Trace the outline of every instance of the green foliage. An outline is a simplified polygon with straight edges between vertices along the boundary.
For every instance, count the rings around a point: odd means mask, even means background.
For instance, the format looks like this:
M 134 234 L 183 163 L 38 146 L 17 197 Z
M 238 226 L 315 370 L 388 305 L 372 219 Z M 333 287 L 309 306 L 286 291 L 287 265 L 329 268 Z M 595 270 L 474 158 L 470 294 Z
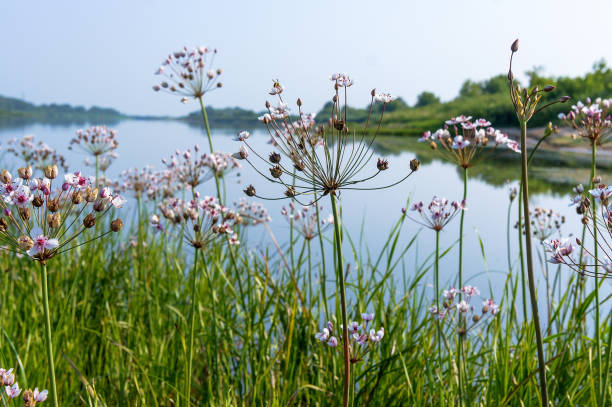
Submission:
M 440 98 L 433 93 L 432 92 L 424 91 L 417 96 L 417 100 L 415 106 L 416 107 L 421 107 L 430 105 L 439 104 L 440 102 Z

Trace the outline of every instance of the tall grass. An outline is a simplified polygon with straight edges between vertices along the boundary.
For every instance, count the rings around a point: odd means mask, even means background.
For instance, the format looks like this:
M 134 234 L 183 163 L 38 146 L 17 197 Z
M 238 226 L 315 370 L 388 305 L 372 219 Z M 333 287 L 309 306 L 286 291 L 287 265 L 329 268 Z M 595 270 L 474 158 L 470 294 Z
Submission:
M 191 283 L 185 272 L 191 265 L 177 242 L 147 233 L 132 246 L 123 238 L 80 249 L 71 256 L 60 257 L 49 265 L 49 290 L 54 300 L 50 305 L 59 398 L 63 405 L 188 405 L 183 389 L 188 362 L 189 320 Z M 310 271 L 303 255 L 295 261 L 296 280 L 291 279 L 277 253 L 240 248 L 236 253 L 235 266 L 225 247 L 215 246 L 203 259 L 211 278 L 197 278 L 196 289 L 199 300 L 196 315 L 191 405 L 339 405 L 342 398 L 342 355 L 313 339 L 325 309 L 317 289 L 308 294 L 309 313 L 304 312 L 296 297 L 295 280 L 305 294 L 309 271 L 315 278 L 321 274 L 320 256 L 314 254 Z M 419 264 L 413 264 L 413 250 L 419 234 L 405 225 L 403 215 L 389 234 L 386 248 L 371 257 L 364 248 L 353 245 L 344 260 L 352 266 L 346 281 L 349 320 L 366 310 L 376 313 L 375 321 L 386 328 L 386 337 L 367 360 L 353 364 L 354 405 L 457 405 L 459 392 L 452 345 L 439 352 L 435 344 L 438 331 L 427 311 L 433 297 L 425 282 L 433 271 L 434 255 Z M 508 272 L 504 292 L 494 293 L 503 306 L 500 314 L 489 325 L 467 335 L 465 342 L 465 397 L 472 405 L 519 406 L 539 405 L 533 321 L 522 321 L 518 288 L 519 276 Z M 595 355 L 608 349 L 595 349 L 594 333 L 584 331 L 580 321 L 593 315 L 595 292 L 587 292 L 584 300 L 571 309 L 572 286 L 562 286 L 557 278 L 553 287 L 552 328 L 544 338 L 550 400 L 557 406 L 596 405 L 599 372 Z M 43 314 L 39 272 L 31 260 L 6 254 L 0 259 L 3 316 L 0 344 L 0 365 L 15 367 L 22 386 L 49 383 L 40 328 Z M 605 339 L 611 322 L 609 315 L 602 318 L 599 335 Z M 455 333 L 444 327 L 441 334 L 450 342 Z M 452 247 L 441 248 L 442 257 L 453 255 Z M 328 296 L 331 308 L 337 299 L 338 292 Z M 344 230 L 347 242 L 359 241 Z M 136 276 L 132 271 L 136 269 L 147 271 Z M 436 358 L 448 363 L 437 365 Z M 135 223 L 130 233 L 138 231 Z

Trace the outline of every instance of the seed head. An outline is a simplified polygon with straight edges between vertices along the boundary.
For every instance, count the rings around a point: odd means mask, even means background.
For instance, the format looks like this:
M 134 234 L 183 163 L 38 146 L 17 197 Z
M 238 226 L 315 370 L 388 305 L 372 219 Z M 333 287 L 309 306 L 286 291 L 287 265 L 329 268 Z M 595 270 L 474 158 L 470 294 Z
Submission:
M 282 170 L 280 166 L 277 165 L 271 168 L 270 169 L 271 176 L 275 178 L 280 178 L 282 174 Z
M 72 203 L 76 205 L 80 204 L 83 200 L 83 197 L 80 191 L 74 191 L 71 197 L 71 199 Z
M 32 201 L 32 205 L 37 208 L 41 207 L 42 206 L 44 202 L 41 196 L 40 195 L 36 195 L 33 199 Z
M 418 169 L 420 165 L 420 161 L 419 160 L 415 158 L 410 161 L 410 167 L 411 171 L 416 172 Z
M 47 208 L 49 211 L 53 213 L 58 211 L 59 209 L 59 202 L 57 198 L 56 198 L 48 201 Z
M 85 197 L 86 201 L 90 203 L 95 201 L 97 199 L 98 193 L 98 188 L 88 188 L 86 192 L 86 196 Z
M 119 218 L 117 218 L 111 222 L 111 230 L 114 232 L 118 232 L 122 229 L 123 225 L 123 223 L 121 219 Z
M 58 228 L 61 223 L 61 217 L 60 213 L 52 213 L 47 216 L 47 222 L 50 228 Z
M 47 166 L 44 171 L 45 177 L 49 179 L 55 179 L 58 175 L 58 169 L 57 165 L 53 164 L 52 166 Z
M 94 214 L 92 212 L 85 217 L 83 221 L 83 225 L 87 228 L 92 228 L 96 223 L 96 218 Z
M 25 221 L 29 221 L 31 217 L 31 213 L 29 208 L 19 208 L 18 211 L 19 214 L 21 219 Z
M 387 170 L 389 166 L 388 164 L 388 160 L 384 160 L 380 158 L 378 158 L 377 163 L 377 168 L 379 171 L 383 171 Z
M 27 251 L 31 249 L 34 245 L 34 241 L 29 236 L 23 235 L 18 238 L 18 245 L 25 251 Z
M 274 164 L 278 164 L 281 160 L 281 156 L 279 153 L 275 152 L 274 152 L 269 155 L 269 161 Z
M 26 167 L 21 167 L 18 169 L 18 173 L 19 177 L 25 180 L 27 180 L 32 177 L 33 171 L 31 166 L 29 165 Z
M 5 169 L 4 168 L 0 174 L 0 179 L 3 183 L 8 184 L 10 184 L 12 181 L 12 176 L 10 172 L 7 170 Z
M 251 197 L 255 196 L 256 192 L 256 191 L 253 185 L 249 185 L 244 191 L 247 196 Z

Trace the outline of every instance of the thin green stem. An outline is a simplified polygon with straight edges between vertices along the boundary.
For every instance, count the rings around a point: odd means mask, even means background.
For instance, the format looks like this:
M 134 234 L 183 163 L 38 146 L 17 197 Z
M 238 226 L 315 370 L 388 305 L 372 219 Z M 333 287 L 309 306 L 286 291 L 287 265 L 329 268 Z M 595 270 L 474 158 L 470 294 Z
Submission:
M 196 281 L 198 254 L 199 250 L 196 248 L 194 256 L 193 265 L 191 273 L 191 297 L 190 326 L 190 339 L 188 351 L 188 368 L 186 386 L 186 391 L 185 395 L 187 399 L 187 405 L 189 405 L 191 392 L 193 352 L 195 325 L 195 317 L 197 309 L 196 290 Z
M 51 384 L 51 398 L 54 407 L 58 407 L 59 405 L 56 382 L 54 364 L 51 326 L 48 296 L 48 283 L 47 268 L 45 263 L 41 263 L 41 270 L 42 292 L 44 312 L 45 322 L 45 333 L 47 356 L 47 360 Z
M 540 323 L 533 267 L 529 207 L 529 194 L 528 177 L 527 154 L 527 125 L 526 121 L 521 120 L 521 167 L 523 208 L 525 221 L 525 244 L 527 263 L 527 272 L 532 310 L 532 317 L 534 324 L 536 336 L 539 376 L 539 380 L 542 404 L 543 407 L 549 407 L 547 385 L 545 359 Z
M 510 200 L 510 202 L 508 206 L 507 223 L 507 252 L 508 272 L 511 273 L 512 271 L 511 253 L 510 232 L 511 228 L 510 227 L 511 218 L 512 200 Z
M 600 323 L 600 299 L 599 292 L 598 269 L 598 251 L 597 216 L 597 203 L 594 199 L 592 203 L 593 231 L 594 247 L 593 251 L 594 259 L 594 272 L 595 294 L 595 336 L 597 351 L 596 355 L 597 359 L 598 383 L 603 384 L 602 375 L 602 371 Z M 596 174 L 596 155 L 597 143 L 593 140 L 592 144 L 591 181 L 592 188 L 595 188 L 594 181 Z M 600 390 L 600 399 L 603 399 L 603 395 L 606 390 L 602 388 Z M 604 405 L 600 403 L 599 405 Z
M 334 193 L 329 193 L 332 207 L 334 222 L 335 248 L 337 259 L 337 274 L 339 285 L 341 305 L 342 330 L 343 340 L 344 372 L 343 403 L 343 407 L 348 407 L 348 400 L 350 380 L 350 360 L 348 330 L 346 306 L 345 281 L 343 266 L 342 243 L 340 217 L 338 211 L 336 200 L 337 199 Z
M 210 152 L 211 154 L 215 152 L 213 146 L 211 133 L 210 126 L 205 106 L 202 97 L 200 97 L 199 100 L 200 103 L 202 116 L 204 121 L 207 134 Z M 222 202 L 221 191 L 218 177 L 216 173 L 214 173 L 215 182 L 217 191 L 217 196 L 221 204 Z
M 459 267 L 458 273 L 459 285 L 460 290 L 463 286 L 462 264 L 463 254 L 463 232 L 465 211 L 461 211 L 460 223 L 459 250 L 459 263 L 458 267 Z M 467 197 L 468 168 L 463 166 L 463 201 L 465 201 Z

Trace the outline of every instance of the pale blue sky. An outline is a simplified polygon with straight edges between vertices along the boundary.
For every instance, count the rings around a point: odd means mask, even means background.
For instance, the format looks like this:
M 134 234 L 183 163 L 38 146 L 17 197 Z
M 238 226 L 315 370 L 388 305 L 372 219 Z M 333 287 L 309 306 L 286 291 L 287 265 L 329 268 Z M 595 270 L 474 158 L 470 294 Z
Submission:
M 80 1 L 2 1 L 0 8 L 0 35 L 3 55 L 0 67 L 0 94 L 25 98 L 36 103 L 64 102 L 88 106 L 95 105 L 117 108 L 127 113 L 180 115 L 196 109 L 195 104 L 183 105 L 172 95 L 154 93 L 151 88 L 156 78 L 153 73 L 168 53 L 183 46 L 205 45 L 219 48 L 216 65 L 224 69 L 222 89 L 208 95 L 208 104 L 216 107 L 240 106 L 259 110 L 263 107 L 272 78 L 280 78 L 290 99 L 301 96 L 308 110 L 317 111 L 331 95 L 328 77 L 334 71 L 348 72 L 357 81 L 350 99 L 357 105 L 365 105 L 369 89 L 373 87 L 399 95 L 412 104 L 420 91 L 431 90 L 445 99 L 453 98 L 466 78 L 480 80 L 506 71 L 510 43 L 518 36 L 521 42 L 515 71 L 522 72 L 536 65 L 545 66 L 545 73 L 560 75 L 578 75 L 590 70 L 594 61 L 604 58 L 612 64 L 612 1 L 537 1 L 533 0 L 429 1 L 185 1 L 132 0 Z

